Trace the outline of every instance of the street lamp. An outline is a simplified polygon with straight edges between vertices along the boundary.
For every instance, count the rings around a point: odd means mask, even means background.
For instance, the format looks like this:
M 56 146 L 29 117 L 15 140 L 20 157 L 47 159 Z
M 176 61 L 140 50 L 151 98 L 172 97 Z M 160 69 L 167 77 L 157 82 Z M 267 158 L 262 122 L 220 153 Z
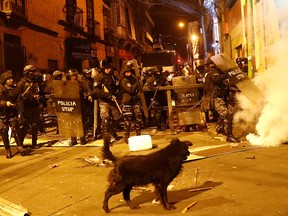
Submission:
M 178 25 L 181 29 L 182 28 L 185 26 L 185 23 L 183 22 L 179 22 Z

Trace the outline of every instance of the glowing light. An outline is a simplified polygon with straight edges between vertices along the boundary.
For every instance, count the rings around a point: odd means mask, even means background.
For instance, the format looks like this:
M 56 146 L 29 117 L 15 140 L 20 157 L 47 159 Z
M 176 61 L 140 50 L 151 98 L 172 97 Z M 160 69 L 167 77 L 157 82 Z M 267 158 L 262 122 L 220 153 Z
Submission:
M 185 26 L 185 23 L 183 22 L 179 22 L 178 25 L 181 29 L 182 28 Z
M 197 35 L 192 35 L 191 38 L 192 41 L 197 41 L 198 39 Z

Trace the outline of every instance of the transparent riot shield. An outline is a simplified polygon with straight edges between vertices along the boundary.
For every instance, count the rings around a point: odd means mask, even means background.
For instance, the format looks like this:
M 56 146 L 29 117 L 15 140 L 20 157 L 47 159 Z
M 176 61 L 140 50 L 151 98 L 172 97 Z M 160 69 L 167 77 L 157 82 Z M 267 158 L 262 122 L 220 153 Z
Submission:
M 263 93 L 261 91 L 247 76 L 230 57 L 223 53 L 215 55 L 211 57 L 211 59 L 222 72 L 227 74 L 230 80 L 247 98 L 249 100 L 253 103 L 259 104 L 263 103 L 264 97 Z
M 84 135 L 82 118 L 81 111 L 81 107 L 79 90 L 79 86 L 78 82 L 70 81 L 54 80 L 53 82 L 55 98 L 56 111 L 59 130 L 59 133 L 64 136 L 71 137 L 83 137 Z

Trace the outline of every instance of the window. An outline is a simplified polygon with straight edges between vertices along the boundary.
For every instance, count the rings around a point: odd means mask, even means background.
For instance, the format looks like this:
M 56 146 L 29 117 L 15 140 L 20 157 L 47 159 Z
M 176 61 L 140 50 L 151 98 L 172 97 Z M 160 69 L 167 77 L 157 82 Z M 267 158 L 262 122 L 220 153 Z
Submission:
M 87 14 L 87 24 L 88 32 L 89 34 L 93 34 L 93 35 L 95 34 L 94 17 L 94 7 L 93 0 L 86 0 Z
M 76 0 L 66 0 L 66 18 L 67 22 L 72 24 L 74 23 L 74 19 L 76 14 L 77 9 L 77 5 Z

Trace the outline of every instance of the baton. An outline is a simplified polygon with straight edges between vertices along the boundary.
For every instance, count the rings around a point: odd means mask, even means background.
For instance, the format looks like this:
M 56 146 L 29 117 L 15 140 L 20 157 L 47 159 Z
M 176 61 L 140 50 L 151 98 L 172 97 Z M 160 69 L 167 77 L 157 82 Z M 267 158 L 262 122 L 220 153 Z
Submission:
M 122 111 L 116 99 L 117 98 L 112 97 L 112 99 L 115 103 L 121 114 L 122 114 Z

